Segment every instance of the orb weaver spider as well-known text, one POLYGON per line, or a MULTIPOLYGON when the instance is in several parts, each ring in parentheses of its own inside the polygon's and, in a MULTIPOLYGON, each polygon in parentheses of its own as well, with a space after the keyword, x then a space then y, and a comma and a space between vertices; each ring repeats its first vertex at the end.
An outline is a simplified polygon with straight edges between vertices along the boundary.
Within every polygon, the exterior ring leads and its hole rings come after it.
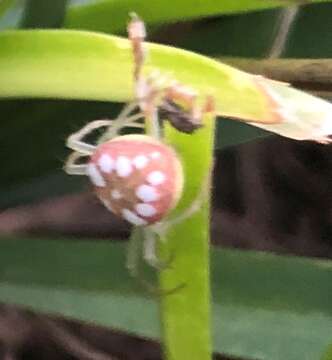
MULTIPOLYGON (((134 61, 134 79, 136 100, 126 105, 115 120, 95 120, 68 137, 67 146, 74 151, 68 158, 64 168, 69 175, 88 175, 100 200, 110 211, 126 220, 140 230, 143 237, 143 257, 148 264, 161 270, 170 264, 158 260, 155 249, 156 240, 163 239, 165 233, 168 229, 193 215, 200 207, 204 199, 206 186, 189 207, 176 217, 165 219, 177 204, 182 194, 184 179, 182 165, 175 151, 162 141, 162 123, 159 116, 168 121, 178 130, 187 133, 192 133, 202 126, 201 120, 204 113, 212 111, 212 100, 208 98, 204 107, 199 107, 196 102, 197 94, 189 88, 174 81, 167 83, 165 79, 158 83, 155 74, 146 77, 141 73, 145 55, 143 44, 145 37, 144 23, 134 13, 128 26, 128 33, 132 46, 134 61), (84 138, 96 130, 103 127, 107 128, 96 145, 84 142, 84 138), (130 128, 145 129, 144 123, 149 121, 148 134, 121 135, 121 129, 130 128), (84 157, 89 159, 84 163, 80 160, 84 157)), ((127 256, 127 266, 134 275, 136 264, 131 263, 132 256, 127 256)))

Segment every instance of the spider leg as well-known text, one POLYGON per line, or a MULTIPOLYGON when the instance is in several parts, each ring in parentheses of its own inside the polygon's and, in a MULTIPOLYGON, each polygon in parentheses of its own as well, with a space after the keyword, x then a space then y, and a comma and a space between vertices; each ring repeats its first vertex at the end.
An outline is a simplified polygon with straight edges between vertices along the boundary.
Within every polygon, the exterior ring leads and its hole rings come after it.
POLYGON ((121 130, 126 127, 139 128, 144 128, 144 124, 137 123, 137 120, 144 118, 144 114, 139 111, 138 113, 131 115, 129 114, 137 107, 139 102, 135 101, 126 105, 116 119, 112 120, 104 134, 99 138, 98 143, 101 143, 113 138, 118 135, 121 130))
POLYGON ((118 122, 120 123, 126 119, 129 118, 130 113, 132 113, 135 108, 138 107, 138 101, 132 101, 124 106, 120 113, 114 121, 114 122, 118 122))
POLYGON ((158 240, 157 232, 156 234, 152 229, 146 228, 144 228, 143 233, 144 237, 143 246, 143 257, 147 264, 148 263, 151 267, 155 268, 160 271, 161 271, 171 267, 170 266, 174 258, 173 254, 170 256, 168 260, 164 261, 159 260, 157 255, 156 252, 156 243, 158 240))
POLYGON ((182 213, 175 217, 168 220, 165 224, 167 227, 174 226, 180 223, 181 223, 192 216, 198 211, 200 210, 205 200, 205 198, 201 192, 194 200, 190 205, 190 206, 185 209, 182 213))
POLYGON ((132 128, 137 128, 144 129, 145 127, 146 126, 142 123, 135 123, 137 124, 133 124, 126 126, 132 128))
POLYGON ((87 156, 76 151, 72 153, 71 153, 66 162, 64 166, 64 169, 67 174, 74 175, 86 175, 86 173, 87 165, 83 164, 77 164, 76 161, 81 158, 87 156))
POLYGON ((92 122, 83 127, 82 129, 75 133, 69 136, 67 140, 67 147, 71 148, 71 149, 81 153, 85 155, 90 155, 95 151, 96 147, 95 145, 88 144, 83 142, 82 139, 88 134, 94 130, 100 128, 100 127, 111 126, 112 122, 112 120, 96 120, 92 122))
POLYGON ((146 31, 144 23, 135 13, 130 13, 131 19, 128 25, 127 29, 129 40, 131 41, 134 58, 134 78, 137 83, 140 77, 141 78, 142 67, 146 56, 145 50, 143 46, 143 43, 146 37, 146 31))
POLYGON ((162 139, 162 130, 158 115, 158 104, 164 95, 164 91, 167 87, 168 78, 166 76, 162 76, 159 70, 155 71, 146 78, 144 76, 142 72, 143 67, 146 56, 146 50, 144 47, 144 41, 146 37, 146 31, 144 23, 135 13, 131 13, 131 20, 129 23, 127 28, 129 40, 131 41, 132 49, 134 60, 134 87, 135 95, 139 102, 139 106, 142 111, 143 112, 148 123, 148 133, 153 137, 157 139, 162 139))
POLYGON ((182 283, 175 287, 171 289, 167 290, 162 290, 158 289, 155 285, 143 278, 140 272, 140 251, 146 239, 145 236, 145 229, 141 227, 138 227, 134 229, 132 234, 130 238, 126 256, 126 266, 131 276, 140 282, 140 283, 147 291, 155 296, 163 296, 170 295, 182 289, 186 284, 182 283))
POLYGON ((139 228, 135 229, 133 229, 133 231, 130 237, 127 249, 126 256, 126 266, 131 276, 136 277, 134 278, 138 277, 139 269, 139 259, 140 247, 141 239, 139 231, 139 228))
POLYGON ((146 117, 148 123, 147 130, 148 134, 158 140, 161 140, 163 136, 163 132, 162 125, 159 118, 158 110, 157 106, 153 106, 149 112, 149 116, 148 114, 146 117))
MULTIPOLYGON (((144 259, 148 264, 159 271, 168 270, 166 269, 171 269, 171 264, 174 258, 173 253, 167 261, 160 261, 156 254, 156 242, 158 238, 152 229, 145 228, 143 229, 144 233, 143 248, 144 254, 143 252, 144 259)), ((170 295, 175 293, 186 286, 186 283, 182 283, 170 289, 162 290, 157 290, 157 295, 162 296, 170 295)))
POLYGON ((126 259, 126 266, 130 275, 135 279, 139 281, 142 286, 150 293, 156 295, 160 295, 160 292, 156 286, 145 279, 143 277, 140 271, 140 251, 142 246, 143 236, 142 231, 141 233, 142 228, 135 228, 129 240, 129 243, 127 248, 126 259))
POLYGON ((152 225, 155 232, 159 234, 160 238, 163 238, 165 233, 167 232, 169 228, 178 225, 192 216, 198 211, 200 210, 205 201, 208 194, 208 188, 210 181, 211 174, 207 176, 207 177, 203 184, 201 189, 191 204, 186 208, 178 215, 174 217, 157 224, 152 225))
POLYGON ((138 113, 131 116, 127 116, 137 107, 137 102, 133 102, 126 105, 118 117, 114 120, 96 120, 88 124, 81 129, 77 132, 69 136, 67 140, 67 147, 68 147, 85 155, 90 155, 96 150, 96 145, 88 144, 82 141, 84 137, 93 131, 99 128, 104 127, 108 127, 108 129, 105 133, 99 140, 101 143, 105 138, 110 139, 118 135, 118 133, 122 128, 127 126, 136 127, 140 127, 140 124, 135 124, 135 120, 136 121, 144 117, 143 113, 138 113))
POLYGON ((131 43, 134 60, 134 90, 136 98, 139 102, 139 106, 147 119, 151 119, 152 124, 151 129, 152 136, 159 138, 159 130, 157 129, 155 124, 158 122, 156 105, 154 104, 156 96, 155 95, 155 88, 151 83, 150 78, 144 78, 142 71, 146 55, 146 51, 144 47, 144 41, 146 37, 146 31, 144 23, 137 15, 136 13, 130 13, 131 19, 127 27, 128 37, 131 43))

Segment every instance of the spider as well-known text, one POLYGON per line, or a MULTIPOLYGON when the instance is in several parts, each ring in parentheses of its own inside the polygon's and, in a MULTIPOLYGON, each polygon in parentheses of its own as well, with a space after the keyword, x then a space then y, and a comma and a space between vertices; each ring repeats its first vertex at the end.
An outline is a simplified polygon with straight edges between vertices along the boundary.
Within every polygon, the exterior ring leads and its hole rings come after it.
MULTIPOLYGON (((160 115, 180 131, 190 134, 202 126, 201 121, 204 112, 211 111, 211 100, 207 101, 204 110, 196 105, 196 94, 187 87, 174 82, 157 87, 153 75, 146 77, 142 76, 142 67, 144 60, 143 40, 145 39, 145 25, 136 15, 132 15, 128 28, 134 56, 134 79, 136 100, 126 105, 115 120, 94 120, 67 138, 67 146, 73 150, 64 166, 66 173, 74 175, 88 175, 95 189, 96 195, 107 208, 139 229, 143 238, 143 256, 146 262, 155 268, 162 269, 169 265, 158 260, 155 249, 156 240, 163 239, 165 233, 169 228, 191 216, 199 209, 204 199, 206 186, 187 209, 175 217, 167 216, 176 207, 183 190, 184 178, 182 165, 174 149, 162 141, 162 124, 159 120, 160 115), (84 138, 99 128, 107 128, 96 144, 85 143, 84 138), (123 128, 136 128, 142 131, 145 127, 144 122, 149 122, 146 134, 120 135, 123 128), (88 159, 82 163, 83 158, 88 159)), ((137 266, 131 262, 133 255, 128 255, 127 266, 133 275, 137 266)))
MULTIPOLYGON (((70 149, 74 150, 65 163, 65 171, 72 175, 88 175, 95 189, 96 194, 107 209, 142 230, 144 238, 144 258, 148 264, 158 268, 164 268, 163 264, 157 260, 155 253, 155 243, 158 238, 162 239, 164 234, 170 226, 180 223, 199 209, 203 199, 203 194, 199 195, 190 206, 179 215, 166 221, 163 220, 177 204, 182 194, 184 179, 182 165, 175 151, 159 139, 148 135, 139 134, 119 135, 119 131, 125 127, 142 128, 143 124, 136 122, 144 117, 141 112, 130 116, 129 112, 135 108, 134 104, 128 104, 115 120, 97 120, 90 123, 77 132, 69 136, 67 140, 67 145, 70 149), (96 145, 84 142, 84 138, 95 130, 103 127, 107 127, 107 140, 96 145), (85 163, 80 162, 82 158, 89 158, 85 163), (114 136, 109 138, 111 132, 114 136)), ((132 269, 133 265, 127 264, 132 269)))

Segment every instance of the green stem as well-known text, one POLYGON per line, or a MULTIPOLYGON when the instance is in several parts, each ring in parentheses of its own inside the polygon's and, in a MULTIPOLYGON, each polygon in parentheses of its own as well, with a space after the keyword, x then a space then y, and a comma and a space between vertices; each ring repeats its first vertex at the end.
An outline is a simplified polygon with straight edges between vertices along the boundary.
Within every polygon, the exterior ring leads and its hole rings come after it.
POLYGON ((167 126, 165 140, 175 148, 181 158, 185 174, 185 189, 181 202, 176 211, 178 215, 189 207, 200 196, 204 196, 201 207, 191 216, 182 222, 172 227, 166 235, 165 243, 161 244, 160 249, 161 257, 173 254, 174 258, 169 268, 160 273, 160 284, 161 292, 165 293, 184 283, 184 286, 173 293, 161 297, 161 312, 164 350, 167 360, 181 360, 185 359, 198 360, 207 360, 211 358, 210 304, 209 255, 209 205, 210 191, 202 192, 211 171, 214 130, 214 118, 210 115, 205 118, 205 124, 204 128, 191 135, 181 133, 167 126))

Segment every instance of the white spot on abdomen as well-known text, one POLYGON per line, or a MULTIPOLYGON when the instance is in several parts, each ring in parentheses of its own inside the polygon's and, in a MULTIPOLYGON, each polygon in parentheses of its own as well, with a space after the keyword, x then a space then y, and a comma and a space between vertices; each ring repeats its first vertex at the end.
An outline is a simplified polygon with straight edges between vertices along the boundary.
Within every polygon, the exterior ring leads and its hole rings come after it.
POLYGON ((104 199, 100 197, 100 199, 103 204, 109 211, 114 212, 114 210, 111 205, 110 201, 106 199, 104 199))
POLYGON ((110 156, 106 154, 102 154, 98 161, 98 163, 100 167, 101 170, 106 173, 111 173, 114 168, 114 161, 110 156))
POLYGON ((147 164, 149 160, 146 156, 142 155, 138 155, 133 159, 133 163, 136 168, 139 169, 143 169, 147 164))
POLYGON ((160 197, 159 196, 156 190, 156 189, 151 186, 142 184, 144 185, 140 185, 136 190, 136 196, 141 200, 144 202, 151 202, 156 200, 160 197))
POLYGON ((153 206, 148 204, 140 203, 141 204, 137 204, 136 207, 135 207, 138 214, 145 217, 150 217, 156 214, 157 211, 156 210, 153 206))
POLYGON ((89 163, 87 167, 87 173, 90 179, 95 186, 100 187, 105 187, 106 185, 106 183, 104 179, 98 170, 95 164, 91 163, 89 163))
POLYGON ((142 226, 147 224, 147 222, 143 219, 136 215, 135 213, 128 209, 124 209, 123 208, 122 213, 123 218, 134 225, 138 226, 142 226))
POLYGON ((122 195, 120 191, 116 189, 115 189, 111 191, 111 194, 112 198, 117 200, 123 197, 122 196, 122 195))
POLYGON ((132 171, 132 166, 130 161, 128 157, 123 156, 119 156, 116 160, 116 171, 119 177, 126 177, 130 175, 132 171))
POLYGON ((152 185, 158 185, 162 184, 165 180, 165 174, 163 172, 159 171, 154 171, 147 175, 147 181, 152 185))
POLYGON ((157 159, 161 156, 160 152, 156 151, 154 153, 153 151, 150 155, 151 158, 153 159, 157 159))

